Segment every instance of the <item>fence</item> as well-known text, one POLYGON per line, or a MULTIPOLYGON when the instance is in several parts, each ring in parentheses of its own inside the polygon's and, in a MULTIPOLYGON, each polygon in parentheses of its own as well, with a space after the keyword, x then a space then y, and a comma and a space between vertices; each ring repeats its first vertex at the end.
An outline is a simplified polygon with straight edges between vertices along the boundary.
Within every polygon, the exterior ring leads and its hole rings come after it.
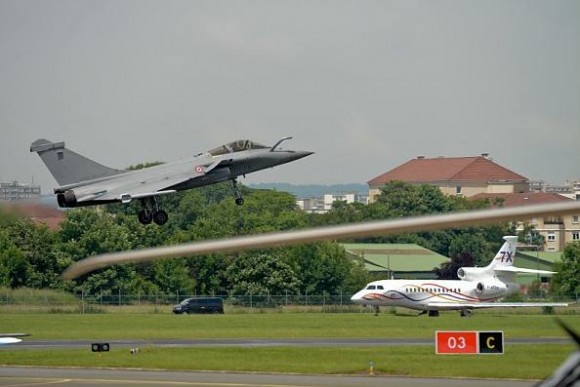
MULTIPOLYGON (((0 305, 2 312, 42 312, 65 313, 99 313, 110 309, 130 311, 140 313, 170 313, 174 305, 189 297, 204 297, 199 295, 181 294, 124 294, 120 292, 116 294, 101 294, 97 295, 58 293, 57 294, 40 291, 36 293, 15 295, 8 292, 0 293, 0 305)), ((205 297, 221 297, 228 312, 248 309, 261 310, 287 308, 305 308, 309 310, 336 311, 350 311, 361 310, 359 306, 350 301, 350 294, 297 294, 274 295, 267 294, 263 295, 213 295, 205 297)), ((541 302, 556 301, 568 302, 575 305, 572 309, 576 310, 580 300, 577 294, 576 299, 558 300, 552 298, 536 297, 532 298, 524 297, 519 301, 537 301, 541 302)))
POLYGON ((204 296, 181 294, 177 294, 135 295, 118 293, 113 295, 96 295, 86 296, 82 294, 76 296, 80 301, 91 304, 102 305, 140 305, 144 304, 155 305, 173 305, 178 303, 187 298, 194 297, 218 297, 223 299, 226 305, 253 308, 274 308, 282 306, 320 306, 333 305, 340 306, 353 304, 350 300, 350 294, 328 295, 330 294, 314 295, 305 294, 299 295, 292 294, 276 295, 218 295, 204 296))
POLYGON ((296 306, 301 307, 355 307, 350 300, 350 294, 331 295, 327 294, 317 295, 304 294, 300 295, 291 294, 277 295, 244 295, 240 296, 220 295, 203 296, 186 294, 125 294, 121 292, 114 294, 102 294, 96 295, 59 293, 38 291, 27 294, 4 292, 0 293, 0 306, 4 312, 12 311, 19 312, 88 313, 103 311, 110 308, 139 312, 150 312, 159 313, 170 312, 172 306, 187 298, 194 297, 218 297, 223 299, 225 307, 229 309, 271 309, 296 306))

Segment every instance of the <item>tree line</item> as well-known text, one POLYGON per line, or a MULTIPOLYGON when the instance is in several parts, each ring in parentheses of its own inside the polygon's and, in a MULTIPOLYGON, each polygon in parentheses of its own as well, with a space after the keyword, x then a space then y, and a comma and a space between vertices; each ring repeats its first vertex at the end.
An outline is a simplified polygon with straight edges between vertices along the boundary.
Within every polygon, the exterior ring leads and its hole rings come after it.
MULTIPOLYGON (((343 248, 337 242, 324 242, 281 248, 191 257, 178 257, 146 263, 115 265, 98 270, 71 281, 63 281, 59 276, 65 268, 80 259, 99 254, 236 236, 340 224, 483 208, 491 204, 485 201, 470 201, 461 197, 446 196, 436 187, 428 185, 416 186, 401 182, 393 182, 384 186, 376 202, 370 204, 335 202, 331 210, 324 214, 308 214, 297 208, 294 197, 288 193, 240 186, 245 197, 244 206, 235 205, 230 184, 225 183, 204 187, 163 197, 163 207, 170 215, 170 221, 163 227, 141 225, 136 219, 139 203, 67 210, 65 219, 57 231, 12 214, 5 209, 0 210, 0 286, 60 289, 92 295, 127 294, 222 294, 237 295, 260 294, 345 294, 354 293, 373 278, 360 263, 349 259, 343 248)), ((514 233, 513 225, 506 223, 492 226, 365 238, 343 242, 380 243, 414 243, 452 258, 450 262, 434 269, 434 276, 441 278, 455 278, 458 266, 485 265, 501 245, 503 236, 514 233)), ((561 294, 575 296, 580 290, 580 244, 574 243, 566 248, 558 268, 563 273, 553 280, 561 294)))

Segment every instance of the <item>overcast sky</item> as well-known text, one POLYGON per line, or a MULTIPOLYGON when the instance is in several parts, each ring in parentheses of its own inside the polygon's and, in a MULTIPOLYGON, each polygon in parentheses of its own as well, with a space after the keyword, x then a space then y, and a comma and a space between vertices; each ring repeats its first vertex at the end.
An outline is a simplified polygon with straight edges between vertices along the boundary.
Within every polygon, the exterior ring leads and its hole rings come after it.
POLYGON ((242 137, 271 145, 286 134, 295 137, 283 147, 316 151, 315 155, 287 165, 249 175, 242 183, 287 182, 295 184, 364 182, 417 156, 472 156, 488 152, 497 163, 529 178, 558 183, 580 178, 580 1, 547 0, 447 1, 314 1, 229 1, 25 0, 0 0, 0 180, 39 183, 47 194, 56 184, 36 154, 29 153, 29 144, 38 138, 66 142, 67 147, 117 169, 145 161, 166 161, 187 156, 242 137))

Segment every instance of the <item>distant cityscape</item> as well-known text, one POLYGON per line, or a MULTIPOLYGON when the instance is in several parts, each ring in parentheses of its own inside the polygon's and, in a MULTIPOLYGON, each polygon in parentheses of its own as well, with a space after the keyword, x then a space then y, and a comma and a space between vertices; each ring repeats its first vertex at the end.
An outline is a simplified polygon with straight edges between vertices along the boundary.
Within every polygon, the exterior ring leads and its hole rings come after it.
MULTIPOLYGON (((287 183, 260 183, 248 185, 252 189, 271 189, 283 192, 287 192, 295 196, 299 208, 309 213, 323 213, 329 211, 335 201, 343 201, 347 203, 356 203, 369 204, 369 185, 360 183, 325 185, 318 184, 306 185, 295 185, 287 183)), ((49 204, 53 202, 56 206, 56 200, 50 200, 54 195, 42 195, 40 185, 24 184, 15 181, 13 182, 0 182, 0 203, 6 203, 28 201, 41 201, 49 204)), ((547 184, 543 181, 529 181, 529 192, 556 193, 564 197, 575 200, 580 200, 580 181, 571 181, 561 185, 553 185, 547 184)))
POLYGON ((21 184, 15 181, 16 182, 0 182, 0 201, 5 203, 9 202, 24 201, 28 201, 39 200, 41 193, 41 188, 39 185, 35 185, 21 184))

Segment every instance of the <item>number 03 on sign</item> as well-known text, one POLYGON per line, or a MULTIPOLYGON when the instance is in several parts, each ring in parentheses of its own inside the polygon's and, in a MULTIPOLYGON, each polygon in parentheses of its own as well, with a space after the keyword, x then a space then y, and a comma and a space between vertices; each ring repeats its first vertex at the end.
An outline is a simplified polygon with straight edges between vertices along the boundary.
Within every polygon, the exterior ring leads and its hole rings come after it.
POLYGON ((503 331, 437 331, 436 334, 436 354, 504 354, 503 331))

